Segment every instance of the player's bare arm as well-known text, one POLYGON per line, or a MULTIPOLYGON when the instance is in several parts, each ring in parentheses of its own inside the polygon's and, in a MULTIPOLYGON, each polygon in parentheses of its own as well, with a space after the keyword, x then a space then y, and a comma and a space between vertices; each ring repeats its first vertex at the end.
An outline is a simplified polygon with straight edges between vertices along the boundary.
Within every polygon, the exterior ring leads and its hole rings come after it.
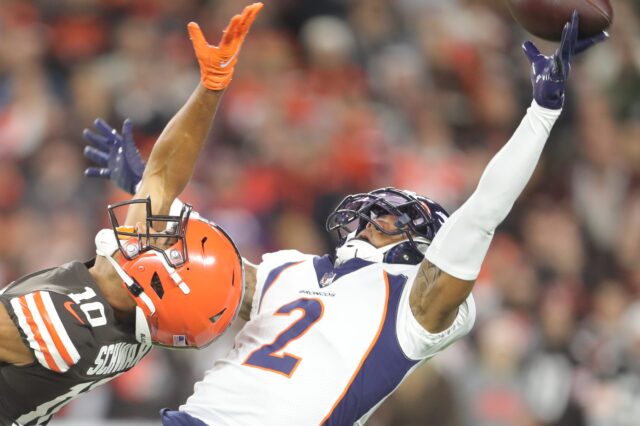
POLYGON ((410 304, 413 314, 421 325, 427 330, 433 333, 437 333, 446 330, 453 322, 457 314, 459 305, 468 297, 472 290, 475 280, 461 280, 444 272, 434 264, 425 259, 421 264, 410 295, 410 304))
POLYGON ((16 365, 26 365, 35 361, 35 358, 23 342, 18 330, 10 318, 3 304, 0 304, 0 361, 16 365))
MULTIPOLYGON (((168 214, 171 204, 184 189, 192 176, 196 161, 205 141, 223 92, 209 90, 200 84, 186 103, 167 125, 154 146, 138 189, 133 198, 143 198, 150 197, 153 214, 168 214)), ((125 223, 131 227, 144 220, 147 214, 143 205, 132 205, 129 209, 125 223)))
POLYGON ((425 259, 422 263, 411 293, 410 304, 415 317, 425 329, 431 332, 438 332, 446 329, 454 322, 459 307, 469 296, 496 228, 505 218, 532 175, 552 127, 559 116, 564 102, 564 94, 572 57, 607 37, 605 32, 588 39, 578 41, 578 15, 574 13, 571 21, 565 26, 559 48, 552 57, 543 56, 531 42, 524 43, 523 48, 532 65, 533 103, 522 122, 508 142, 494 157, 486 168, 474 193, 445 223, 427 250, 425 259))
MULTIPOLYGON (((199 26, 194 22, 189 23, 188 28, 201 72, 201 82, 187 102, 167 125, 154 146, 134 199, 150 197, 152 201, 152 213, 157 214, 166 214, 174 200, 184 190, 192 175, 196 161, 204 143, 223 93, 231 81, 235 64, 239 57, 239 52, 253 22, 262 7, 261 2, 246 7, 240 15, 234 16, 225 30, 218 46, 213 46, 208 44, 199 26)), ((133 205, 127 215, 126 224, 132 226, 145 218, 146 214, 143 205, 133 205)))
POLYGON ((257 272, 257 266, 245 260, 243 262, 244 266, 245 282, 245 291, 243 300, 241 308, 239 315, 242 320, 249 321, 252 307, 253 299, 255 293, 257 272))
MULTIPOLYGON (((90 145, 85 147, 84 155, 95 164, 84 171, 86 176, 110 179, 120 188, 133 195, 140 190, 140 195, 149 193, 149 182, 144 190, 140 185, 144 173, 147 172, 147 180, 159 179, 167 181, 167 192, 179 192, 184 185, 185 175, 191 176, 190 168, 184 171, 180 164, 168 165, 163 162, 168 159, 177 163, 171 155, 183 149, 182 145, 196 144, 192 145, 197 153, 209 128, 222 93, 230 83, 232 78, 242 44, 252 24, 263 5, 259 2, 246 7, 240 15, 234 16, 225 30, 221 41, 218 46, 209 45, 196 22, 189 23, 188 29, 200 68, 201 84, 193 93, 186 104, 167 126, 155 146, 156 156, 156 164, 146 170, 144 161, 137 149, 131 133, 131 125, 124 126, 121 135, 103 120, 98 118, 94 122, 97 132, 87 129, 83 133, 83 137, 90 145)), ((184 153, 188 159, 190 153, 184 153)))

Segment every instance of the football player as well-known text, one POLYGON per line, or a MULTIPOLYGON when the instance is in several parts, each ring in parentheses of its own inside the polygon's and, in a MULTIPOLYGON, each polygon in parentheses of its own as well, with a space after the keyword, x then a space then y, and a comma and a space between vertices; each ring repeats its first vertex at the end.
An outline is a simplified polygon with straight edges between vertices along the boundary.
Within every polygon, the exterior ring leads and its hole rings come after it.
MULTIPOLYGON (((244 260, 247 289, 240 316, 248 321, 236 338, 234 349, 223 359, 217 360, 179 411, 163 410, 161 414, 164 425, 251 425, 362 424, 411 371, 469 332, 474 322, 476 310, 471 291, 497 226, 503 221, 532 174, 552 128, 562 109, 572 57, 607 37, 606 32, 585 40, 578 40, 578 17, 575 13, 565 27, 558 50, 550 57, 542 55, 530 41, 522 46, 532 66, 533 102, 515 133, 488 164, 473 195, 450 217, 436 202, 406 190, 385 188, 346 197, 327 218, 327 231, 337 231, 342 239, 334 254, 317 257, 289 249, 264 255, 257 267, 244 260)), ((103 158, 113 180, 134 181, 127 160, 116 151, 124 138, 114 134, 103 158), (118 172, 106 163, 107 159, 118 165, 118 172)))
MULTIPOLYGON (((223 92, 230 82, 242 43, 262 5, 257 2, 232 19, 218 46, 208 46, 197 24, 191 22, 188 28, 204 78, 187 102, 168 124, 154 146, 134 199, 108 207, 113 229, 100 231, 96 237, 96 258, 86 263, 75 261, 22 277, 4 288, 0 297, 0 425, 45 425, 61 407, 82 393, 102 384, 130 369, 148 353, 152 343, 177 348, 202 348, 224 332, 239 311, 244 291, 242 261, 233 243, 219 227, 200 218, 185 204, 170 213, 170 206, 188 182, 223 92), (121 225, 118 219, 120 210, 125 210, 126 218, 121 225)), ((131 121, 124 121, 123 134, 130 135, 131 121)), ((88 155, 99 155, 98 151, 89 150, 88 155)))

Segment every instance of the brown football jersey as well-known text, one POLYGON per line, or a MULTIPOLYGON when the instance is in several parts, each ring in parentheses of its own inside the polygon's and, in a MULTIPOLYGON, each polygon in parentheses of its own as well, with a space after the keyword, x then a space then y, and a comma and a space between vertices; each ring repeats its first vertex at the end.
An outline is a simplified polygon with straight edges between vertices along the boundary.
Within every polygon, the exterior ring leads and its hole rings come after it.
POLYGON ((151 344, 138 342, 135 337, 135 325, 122 323, 115 318, 113 310, 103 296, 88 270, 89 265, 74 261, 58 267, 45 270, 20 278, 5 288, 0 297, 12 320, 18 328, 24 342, 34 355, 35 362, 25 366, 17 366, 0 362, 0 424, 39 425, 47 423, 55 412, 77 396, 112 379, 135 365, 150 350, 151 344))

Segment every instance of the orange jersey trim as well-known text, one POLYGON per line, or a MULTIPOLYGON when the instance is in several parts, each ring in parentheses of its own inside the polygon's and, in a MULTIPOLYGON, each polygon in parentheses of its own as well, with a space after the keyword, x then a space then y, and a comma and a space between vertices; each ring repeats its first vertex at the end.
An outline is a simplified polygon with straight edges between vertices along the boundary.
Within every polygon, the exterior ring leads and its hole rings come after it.
POLYGON ((68 352, 48 314, 47 310, 42 299, 42 295, 40 291, 34 294, 34 299, 39 312, 56 348, 68 366, 75 364, 72 358, 68 352))
POLYGON ((33 318, 30 310, 27 305, 25 296, 18 298, 22 311, 34 337, 47 364, 50 369, 57 372, 61 372, 50 353, 48 348, 42 337, 40 332, 33 318))

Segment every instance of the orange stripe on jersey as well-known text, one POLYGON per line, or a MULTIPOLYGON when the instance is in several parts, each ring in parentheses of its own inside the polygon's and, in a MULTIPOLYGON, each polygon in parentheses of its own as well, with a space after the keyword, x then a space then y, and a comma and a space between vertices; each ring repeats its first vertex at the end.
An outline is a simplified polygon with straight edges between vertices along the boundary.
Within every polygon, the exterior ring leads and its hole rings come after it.
POLYGON ((61 371, 53 359, 46 344, 43 339, 39 330, 31 314, 31 312, 27 305, 27 302, 24 296, 23 296, 18 299, 24 315, 27 322, 45 360, 49 368, 50 369, 57 372, 61 372, 61 371))
POLYGON ((374 346, 377 342, 380 336, 386 317, 389 295, 390 291, 389 286, 388 276, 386 272, 384 272, 385 288, 385 295, 384 306, 378 329, 374 338, 371 342, 366 352, 361 359, 360 362, 351 377, 347 385, 333 405, 330 411, 319 424, 325 424, 331 416, 333 412, 348 391, 374 346))
POLYGON ((42 295, 41 292, 36 292, 34 295, 34 299, 39 312, 42 319, 53 341, 56 348, 64 360, 67 365, 70 366, 74 364, 74 362, 72 358, 68 352, 48 314, 47 310, 42 299, 42 295))

